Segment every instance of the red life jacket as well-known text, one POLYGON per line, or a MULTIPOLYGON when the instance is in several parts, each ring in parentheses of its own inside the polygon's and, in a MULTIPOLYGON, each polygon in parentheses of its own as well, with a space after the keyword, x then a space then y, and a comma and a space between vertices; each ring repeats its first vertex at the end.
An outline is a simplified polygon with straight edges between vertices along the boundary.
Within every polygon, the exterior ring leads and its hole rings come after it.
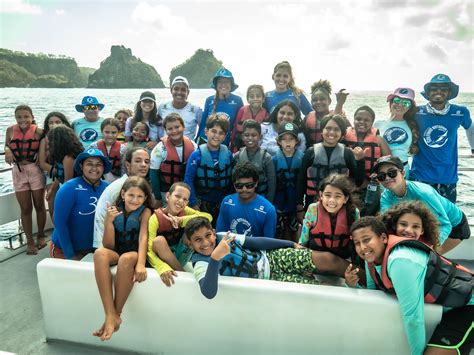
POLYGON ((320 127, 320 125, 321 121, 317 119, 315 111, 311 111, 306 117, 305 122, 305 127, 308 134, 309 142, 307 142, 308 146, 313 144, 322 142, 323 141, 322 136, 322 131, 320 127))
POLYGON ((120 153, 121 143, 117 141, 112 145, 110 149, 110 154, 107 150, 106 144, 105 143, 103 139, 100 139, 97 143, 97 147, 104 155, 108 157, 112 165, 112 168, 111 173, 116 176, 121 176, 121 155, 120 153))
POLYGON ((36 132, 37 126, 33 124, 30 125, 28 129, 24 134, 17 123, 13 127, 13 132, 10 142, 8 146, 11 150, 14 156, 17 163, 24 161, 35 162, 39 150, 40 140, 36 139, 36 132))
POLYGON ((389 235, 382 262, 381 277, 376 270, 374 263, 368 263, 369 271, 377 287, 388 293, 395 293, 394 287, 387 272, 387 267, 389 255, 396 246, 403 245, 420 250, 429 254, 429 258, 424 283, 424 299, 426 303, 433 303, 440 304, 447 307, 460 307, 466 305, 470 300, 472 296, 473 286, 473 273, 465 267, 455 263, 440 255, 430 247, 416 239, 389 235))
POLYGON ((242 112, 242 116, 234 122, 234 126, 235 132, 233 135, 232 150, 234 153, 244 146, 242 139, 243 127, 244 122, 249 119, 253 119, 260 123, 261 123, 268 117, 268 113, 266 109, 262 108, 258 111, 256 115, 254 115, 250 108, 250 105, 246 105, 241 107, 237 116, 239 116, 239 113, 242 112))
POLYGON ((351 127, 347 129, 347 131, 344 139, 346 147, 353 148, 357 146, 361 143, 364 150, 365 156, 365 163, 366 177, 369 178, 371 173, 371 171, 377 160, 377 159, 381 157, 381 149, 379 144, 377 141, 377 134, 378 130, 373 127, 369 131, 364 138, 363 142, 358 142, 357 134, 354 128, 351 127))
POLYGON ((189 157, 194 150, 194 146, 189 138, 185 136, 183 138, 183 160, 181 161, 176 150, 176 146, 172 144, 168 136, 165 136, 162 141, 166 150, 166 156, 160 166, 160 191, 167 192, 173 183, 184 180, 184 176, 186 168, 186 164, 189 157))
POLYGON ((317 202, 317 221, 315 226, 309 231, 309 246, 311 250, 325 251, 329 251, 344 258, 347 258, 351 256, 350 236, 346 208, 344 205, 337 214, 334 232, 332 227, 331 218, 328 212, 323 207, 321 202, 317 202))
MULTIPOLYGON (((167 241, 169 246, 172 246, 178 244, 184 232, 184 228, 181 227, 177 229, 174 228, 169 220, 165 218, 164 213, 162 207, 155 210, 159 225, 157 232, 157 236, 164 236, 167 241)), ((177 215, 180 217, 184 216, 185 214, 184 210, 177 215)))

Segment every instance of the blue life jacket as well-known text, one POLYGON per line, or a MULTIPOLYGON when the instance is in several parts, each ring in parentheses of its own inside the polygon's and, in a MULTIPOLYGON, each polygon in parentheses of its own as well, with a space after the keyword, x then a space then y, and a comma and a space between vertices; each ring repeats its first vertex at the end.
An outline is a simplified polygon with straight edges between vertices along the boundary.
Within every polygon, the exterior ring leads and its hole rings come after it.
POLYGON ((290 166, 288 166, 288 160, 279 148, 276 155, 276 161, 274 161, 277 183, 274 204, 279 210, 288 210, 293 211, 296 207, 296 192, 297 176, 300 170, 303 156, 303 152, 296 150, 291 160, 290 166), (295 206, 288 206, 289 203, 293 202, 294 199, 295 206))
POLYGON ((221 264, 220 274, 226 276, 233 276, 251 278, 258 278, 258 273, 257 262, 261 259, 262 255, 261 251, 253 251, 246 249, 238 242, 232 241, 230 244, 231 249, 229 254, 225 256, 222 260, 222 266, 221 264))
POLYGON ((213 190, 220 190, 226 193, 231 184, 231 167, 230 154, 228 148, 223 145, 220 146, 217 166, 215 166, 210 152, 206 144, 203 144, 198 147, 201 152, 201 159, 200 164, 197 168, 195 181, 196 191, 198 195, 204 195, 213 190))
POLYGON ((257 169, 259 178, 258 185, 256 191, 257 193, 266 197, 268 192, 268 183, 267 172, 264 165, 264 159, 266 151, 265 149, 260 148, 254 156, 252 161, 250 159, 247 150, 244 146, 238 153, 239 159, 240 162, 244 162, 248 161, 252 162, 257 169))
POLYGON ((53 179, 54 179, 58 180, 60 184, 63 184, 64 182, 65 176, 64 171, 64 167, 62 163, 55 163, 55 171, 56 171, 53 177, 53 179))
POLYGON ((140 216, 145 208, 144 204, 136 210, 131 213, 126 217, 124 212, 116 217, 113 223, 115 230, 115 250, 120 254, 131 251, 138 251, 139 236, 140 228, 140 216))

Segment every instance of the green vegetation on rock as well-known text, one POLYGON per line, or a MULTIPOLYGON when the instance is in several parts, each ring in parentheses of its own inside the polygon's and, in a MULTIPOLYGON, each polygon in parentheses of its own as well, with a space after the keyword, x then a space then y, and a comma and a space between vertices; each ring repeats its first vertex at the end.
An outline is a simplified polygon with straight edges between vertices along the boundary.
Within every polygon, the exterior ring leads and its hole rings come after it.
POLYGON ((0 87, 29 87, 30 83, 34 81, 36 77, 31 73, 24 68, 14 63, 4 60, 0 60, 0 87))
POLYGON ((198 49, 193 55, 183 63, 173 68, 170 74, 170 83, 175 76, 183 76, 188 79, 191 88, 209 88, 215 73, 219 68, 223 67, 223 63, 215 58, 212 50, 208 49, 206 50, 202 49, 198 49))

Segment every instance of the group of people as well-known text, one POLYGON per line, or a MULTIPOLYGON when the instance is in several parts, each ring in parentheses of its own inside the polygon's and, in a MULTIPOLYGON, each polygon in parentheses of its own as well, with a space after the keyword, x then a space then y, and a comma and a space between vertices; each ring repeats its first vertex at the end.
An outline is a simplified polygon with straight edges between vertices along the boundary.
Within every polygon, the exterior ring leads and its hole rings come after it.
POLYGON ((471 120, 468 109, 448 102, 457 96, 459 89, 445 74, 435 75, 421 93, 429 102, 422 106, 416 106, 414 89, 400 87, 388 96, 390 120, 375 121, 375 112, 367 105, 355 110, 353 128, 343 109, 348 94, 343 90, 336 93, 336 106, 331 110, 332 85, 325 79, 312 84, 310 102, 295 84, 290 63, 281 61, 274 68, 275 89, 266 93, 261 85, 251 85, 247 91, 248 106, 233 91, 238 87, 231 72, 224 68, 217 71, 212 82, 216 94, 207 98, 203 109, 186 101, 190 88, 186 78, 178 76, 171 82, 172 101, 158 104, 152 91, 143 91, 133 113, 126 109, 119 110, 113 118, 99 118, 103 105, 96 97, 86 96, 75 108, 85 116, 70 123, 61 112, 52 112, 46 117, 43 130, 37 126, 30 106, 22 105, 15 109, 16 124, 6 130, 5 161, 13 165, 13 179, 27 241, 27 254, 34 254, 46 245, 44 234, 46 215, 44 196, 48 201, 54 227, 50 249, 50 257, 80 260, 86 254, 94 252, 95 274, 105 313, 105 323, 93 334, 107 341, 120 326, 122 310, 134 284, 146 280, 146 263, 156 269, 165 285, 172 287, 177 273, 191 266, 204 296, 211 299, 218 293, 218 275, 258 278, 282 281, 318 284, 317 273, 330 274, 345 278, 347 286, 375 288, 397 293, 412 354, 422 353, 426 347, 422 301, 442 304, 453 309, 446 313, 426 349, 427 354, 449 348, 469 351, 473 344, 474 301, 472 272, 448 261, 442 255, 471 236, 467 217, 456 204, 457 160, 457 129, 461 126, 470 130, 471 120), (37 212, 38 232, 36 244, 32 235, 32 205, 37 212), (118 265, 113 291, 110 265, 118 265), (408 155, 414 155, 411 169, 408 164, 408 155))

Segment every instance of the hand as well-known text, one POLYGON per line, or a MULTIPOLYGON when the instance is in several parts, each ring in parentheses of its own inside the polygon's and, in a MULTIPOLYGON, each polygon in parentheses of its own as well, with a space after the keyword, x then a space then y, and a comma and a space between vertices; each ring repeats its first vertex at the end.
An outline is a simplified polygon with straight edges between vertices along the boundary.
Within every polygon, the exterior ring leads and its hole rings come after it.
POLYGON ((156 146, 158 142, 154 141, 150 141, 146 143, 145 147, 150 150, 151 150, 156 146))
POLYGON ((365 154, 364 150, 360 147, 356 147, 352 149, 351 149, 353 153, 356 160, 360 160, 365 158, 365 154))
POLYGON ((160 277, 162 281, 167 287, 171 287, 175 282, 173 277, 177 277, 178 276, 176 272, 177 271, 171 270, 164 272, 160 275, 160 277))
POLYGON ((307 249, 307 248, 300 244, 296 243, 294 243, 294 249, 307 249))
POLYGON ((336 102, 339 104, 343 105, 345 102, 349 93, 345 92, 346 89, 341 89, 335 94, 336 96, 336 102))
POLYGON ((5 156, 5 161, 7 164, 11 165, 16 161, 12 151, 11 152, 10 148, 6 147, 5 152, 4 150, 5 156))
POLYGON ((183 218, 181 217, 172 215, 168 213, 169 214, 164 214, 164 216, 171 224, 174 229, 179 229, 182 224, 182 222, 183 218))
POLYGON ((138 283, 145 281, 147 277, 147 271, 144 265, 139 265, 137 264, 135 268, 133 279, 134 282, 140 282, 138 283))
POLYGON ((345 271, 345 281, 348 286, 352 287, 356 287, 357 284, 359 280, 358 271, 359 273, 359 268, 356 268, 352 269, 352 264, 349 264, 346 270, 345 271))
POLYGON ((211 254, 211 258, 217 261, 221 260, 225 256, 230 253, 231 248, 230 247, 230 243, 235 239, 235 235, 231 235, 230 232, 227 232, 226 236, 222 238, 220 242, 211 254))
POLYGON ((115 219, 115 218, 121 214, 122 214, 122 212, 118 210, 116 206, 112 205, 112 207, 107 201, 107 205, 106 210, 107 211, 104 223, 112 223, 115 219))

